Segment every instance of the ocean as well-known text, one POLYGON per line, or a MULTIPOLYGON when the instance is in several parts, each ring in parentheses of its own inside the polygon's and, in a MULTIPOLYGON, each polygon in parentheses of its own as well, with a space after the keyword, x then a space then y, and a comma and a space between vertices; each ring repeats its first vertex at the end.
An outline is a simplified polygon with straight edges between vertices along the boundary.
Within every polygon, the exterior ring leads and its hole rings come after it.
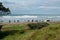
POLYGON ((16 21, 23 22, 27 22, 29 19, 30 23, 33 19, 34 21, 34 23, 37 19, 39 23, 40 22, 46 20, 50 20, 52 22, 60 21, 60 15, 58 14, 11 14, 9 15, 5 15, 0 17, 0 22, 4 22, 2 23, 6 22, 10 22, 8 21, 14 22, 18 22, 16 21))

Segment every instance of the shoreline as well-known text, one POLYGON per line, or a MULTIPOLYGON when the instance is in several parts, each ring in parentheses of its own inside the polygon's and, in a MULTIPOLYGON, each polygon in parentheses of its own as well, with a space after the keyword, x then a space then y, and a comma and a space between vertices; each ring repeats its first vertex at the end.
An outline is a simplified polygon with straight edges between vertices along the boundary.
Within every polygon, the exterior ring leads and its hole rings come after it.
MULTIPOLYGON (((34 23, 44 23, 42 22, 16 22, 14 23, 0 23, 3 24, 23 24, 34 23)), ((47 23, 60 23, 60 21, 58 22, 44 22, 47 23)))

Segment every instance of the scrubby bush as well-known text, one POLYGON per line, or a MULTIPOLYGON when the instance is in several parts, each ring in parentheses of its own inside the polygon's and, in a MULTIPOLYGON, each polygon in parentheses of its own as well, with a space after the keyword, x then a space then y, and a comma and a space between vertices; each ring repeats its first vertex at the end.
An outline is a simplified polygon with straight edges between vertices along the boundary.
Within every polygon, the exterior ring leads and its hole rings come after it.
POLYGON ((1 32, 1 28, 4 26, 2 25, 0 25, 0 30, 1 32))
POLYGON ((21 34, 25 33, 25 30, 20 30, 20 32, 21 34))
POLYGON ((45 23, 29 23, 28 26, 30 29, 40 29, 40 28, 48 26, 50 24, 43 22, 45 23))

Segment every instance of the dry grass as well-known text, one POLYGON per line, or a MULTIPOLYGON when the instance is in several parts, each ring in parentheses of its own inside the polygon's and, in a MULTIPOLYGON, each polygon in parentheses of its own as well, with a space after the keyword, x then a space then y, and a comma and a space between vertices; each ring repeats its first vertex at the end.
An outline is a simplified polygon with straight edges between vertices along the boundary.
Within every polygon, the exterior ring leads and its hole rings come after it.
POLYGON ((57 23, 49 23, 50 25, 41 29, 39 29, 39 30, 37 29, 37 30, 29 30, 28 29, 26 31, 27 25, 28 23, 25 24, 25 23, 22 23, 22 24, 7 24, 7 25, 4 25, 4 27, 2 28, 2 30, 5 30, 5 31, 3 31, 3 34, 5 32, 5 35, 6 33, 9 33, 8 35, 2 38, 2 40, 60 40, 60 23, 58 22, 57 23), (9 29, 12 29, 10 32, 9 29), (21 32, 21 30, 24 30, 21 32), (8 31, 8 32, 5 32, 5 31, 8 31), (14 33, 11 35, 11 33, 14 33), (14 31, 11 31, 14 30, 14 31), (4 28, 6 28, 4 29, 4 28), (14 31, 16 31, 14 32, 14 31), (7 29, 7 30, 6 30, 7 29), (16 29, 17 29, 17 30, 16 29), (23 33, 22 33, 23 32, 23 33))

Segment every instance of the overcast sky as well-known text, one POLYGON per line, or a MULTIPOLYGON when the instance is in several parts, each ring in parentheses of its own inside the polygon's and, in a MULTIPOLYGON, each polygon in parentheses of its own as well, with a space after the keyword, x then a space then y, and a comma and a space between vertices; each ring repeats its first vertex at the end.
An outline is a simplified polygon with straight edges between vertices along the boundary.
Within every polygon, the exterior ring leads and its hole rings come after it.
POLYGON ((14 14, 60 14, 60 0, 0 0, 0 1, 4 3, 2 4, 6 7, 9 7, 13 15, 14 14))

